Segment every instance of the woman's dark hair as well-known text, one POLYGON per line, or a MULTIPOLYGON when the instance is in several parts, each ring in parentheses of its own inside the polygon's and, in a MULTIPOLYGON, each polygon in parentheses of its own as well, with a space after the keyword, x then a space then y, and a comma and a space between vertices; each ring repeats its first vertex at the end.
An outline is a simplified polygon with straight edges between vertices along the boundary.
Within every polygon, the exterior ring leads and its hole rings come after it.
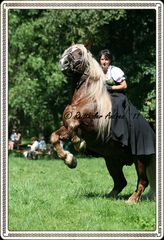
POLYGON ((105 50, 101 50, 99 54, 99 62, 100 60, 102 55, 103 55, 111 61, 111 64, 114 60, 114 57, 112 53, 109 49, 103 49, 105 50))

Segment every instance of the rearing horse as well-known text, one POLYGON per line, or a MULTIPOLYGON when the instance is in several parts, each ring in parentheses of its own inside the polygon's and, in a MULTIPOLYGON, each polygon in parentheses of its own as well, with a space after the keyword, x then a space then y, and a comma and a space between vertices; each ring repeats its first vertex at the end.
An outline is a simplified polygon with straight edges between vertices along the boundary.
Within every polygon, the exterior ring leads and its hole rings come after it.
POLYGON ((105 158, 107 168, 114 182, 114 186, 108 196, 111 197, 116 197, 123 189, 128 184, 123 173, 122 169, 124 165, 130 165, 135 164, 137 174, 138 178, 136 190, 131 195, 128 200, 129 203, 135 203, 139 201, 142 193, 150 183, 151 192, 154 198, 155 194, 156 178, 155 156, 153 155, 137 156, 132 154, 128 147, 124 146, 118 141, 113 140, 111 137, 111 119, 110 114, 112 111, 112 104, 110 95, 106 88, 105 83, 104 74, 98 62, 94 59, 89 51, 81 44, 76 44, 65 50, 60 61, 62 72, 73 80, 74 90, 73 95, 71 100, 71 104, 66 107, 63 114, 63 126, 51 134, 51 141, 59 157, 64 160, 65 164, 71 168, 75 168, 77 164, 76 158, 68 151, 64 150, 62 141, 66 141, 71 140, 74 145, 75 149, 81 149, 86 142, 87 148, 105 158))

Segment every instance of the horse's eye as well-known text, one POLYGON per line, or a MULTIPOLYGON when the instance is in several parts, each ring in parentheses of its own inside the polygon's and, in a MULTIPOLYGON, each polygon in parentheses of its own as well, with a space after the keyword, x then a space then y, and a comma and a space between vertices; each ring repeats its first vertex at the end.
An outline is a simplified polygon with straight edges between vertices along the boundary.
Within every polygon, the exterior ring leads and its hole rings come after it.
POLYGON ((81 57, 82 55, 82 53, 80 49, 79 54, 81 57))
POLYGON ((80 49, 76 49, 78 50, 74 51, 73 55, 75 59, 76 57, 76 59, 82 56, 82 53, 80 49))

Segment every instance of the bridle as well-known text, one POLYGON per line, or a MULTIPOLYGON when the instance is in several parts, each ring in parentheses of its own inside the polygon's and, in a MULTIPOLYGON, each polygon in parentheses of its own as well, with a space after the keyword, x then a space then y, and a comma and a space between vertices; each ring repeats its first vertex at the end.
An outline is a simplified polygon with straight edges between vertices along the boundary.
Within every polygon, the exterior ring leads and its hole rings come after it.
POLYGON ((73 52, 69 52, 67 55, 68 60, 70 65, 69 67, 72 73, 76 74, 80 74, 80 75, 84 73, 84 68, 85 66, 84 59, 75 59, 74 54, 73 56, 74 50, 73 52))

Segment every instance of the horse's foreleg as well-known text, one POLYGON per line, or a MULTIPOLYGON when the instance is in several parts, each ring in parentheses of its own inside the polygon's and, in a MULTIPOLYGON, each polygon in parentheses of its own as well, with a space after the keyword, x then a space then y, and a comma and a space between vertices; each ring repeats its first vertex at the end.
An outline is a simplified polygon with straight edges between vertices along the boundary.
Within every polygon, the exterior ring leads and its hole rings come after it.
POLYGON ((70 139, 70 133, 68 129, 67 130, 64 126, 57 130, 57 131, 52 133, 51 136, 51 142, 54 146, 54 148, 56 151, 58 156, 64 161, 67 166, 71 168, 75 168, 77 166, 77 162, 74 156, 68 151, 64 150, 63 146, 62 141, 66 141, 70 139))
POLYGON ((81 152, 79 151, 85 150, 86 146, 86 142, 80 137, 81 135, 81 131, 79 127, 78 129, 79 123, 79 121, 74 119, 73 119, 69 122, 68 126, 71 131, 72 135, 71 133, 72 137, 71 135, 71 141, 76 151, 81 152))
POLYGON ((142 194, 147 186, 148 186, 148 179, 146 173, 146 161, 145 161, 138 159, 139 160, 135 160, 135 166, 137 173, 138 179, 136 191, 132 194, 128 200, 128 203, 135 203, 139 202, 140 199, 142 194))
POLYGON ((122 169, 122 165, 118 162, 112 161, 112 163, 109 159, 105 159, 107 168, 109 172, 109 173, 113 179, 114 183, 114 186, 112 190, 108 195, 108 197, 116 197, 123 189, 127 184, 127 182, 124 176, 122 169))
POLYGON ((86 142, 82 139, 76 135, 76 132, 75 135, 72 137, 71 142, 73 143, 75 150, 79 152, 86 149, 86 142))

